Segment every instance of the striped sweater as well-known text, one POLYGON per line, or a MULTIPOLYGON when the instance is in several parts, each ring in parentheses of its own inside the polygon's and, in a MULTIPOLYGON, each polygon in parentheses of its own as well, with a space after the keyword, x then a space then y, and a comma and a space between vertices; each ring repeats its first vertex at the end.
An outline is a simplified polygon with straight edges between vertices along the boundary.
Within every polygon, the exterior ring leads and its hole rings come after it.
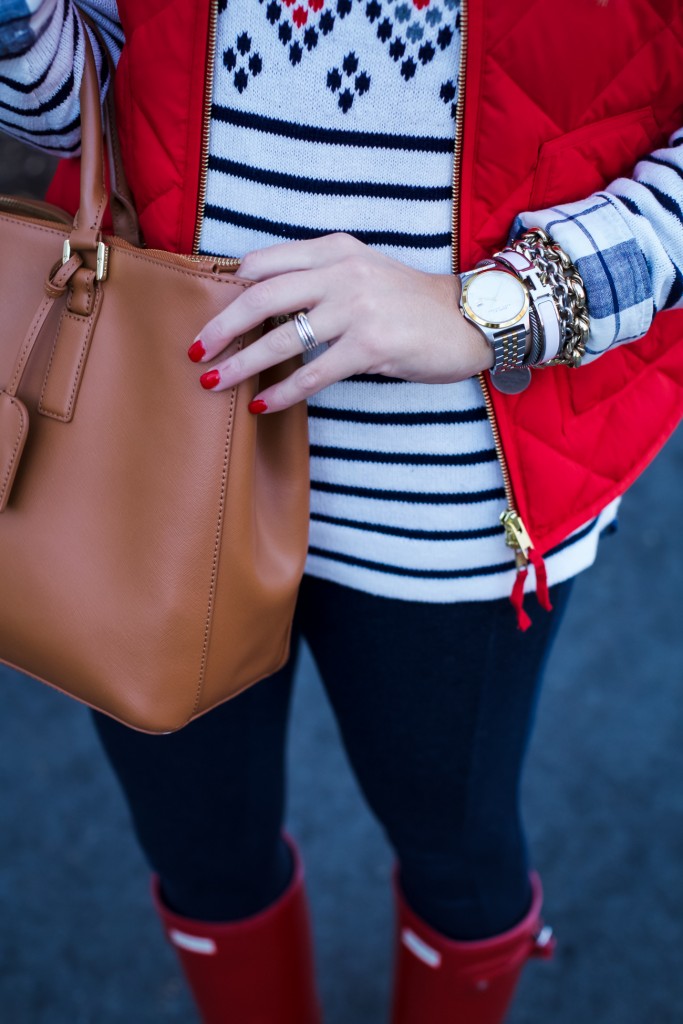
MULTIPOLYGON (((202 252, 239 256, 256 247, 342 230, 425 272, 450 272, 454 125, 458 96, 458 0, 305 0, 219 0, 207 190, 200 242, 202 252)), ((433 602, 494 599, 509 594, 516 570, 498 518, 505 504, 502 479, 478 381, 429 386, 367 375, 334 384, 309 401, 311 452, 311 532, 308 572, 385 597, 433 602)), ((645 333, 656 310, 683 305, 683 134, 679 132, 665 149, 638 164, 632 180, 618 180, 602 193, 548 211, 521 212, 514 230, 534 223, 546 227, 575 260, 586 284, 591 325, 588 359, 645 333)), ((82 65, 82 30, 72 0, 15 0, 0 30, 0 120, 6 130, 51 152, 70 155, 78 149, 77 89, 82 65)), ((568 578, 593 562, 601 530, 615 518, 612 505, 546 556, 550 583, 568 578)), ((113 0, 86 0, 78 5, 97 19, 115 56, 122 38, 113 0)))

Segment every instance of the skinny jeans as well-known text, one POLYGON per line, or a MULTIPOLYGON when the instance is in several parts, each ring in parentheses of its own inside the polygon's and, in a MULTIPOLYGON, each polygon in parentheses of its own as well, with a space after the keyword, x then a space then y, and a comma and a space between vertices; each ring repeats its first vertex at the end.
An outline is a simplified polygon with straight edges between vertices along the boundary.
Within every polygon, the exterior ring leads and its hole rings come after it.
POLYGON ((380 822, 397 858, 402 888, 410 905, 426 922, 448 937, 467 940, 489 937, 515 925, 525 914, 530 903, 529 862, 519 803, 519 784, 544 666, 568 597, 572 581, 550 588, 554 611, 534 610, 533 628, 521 634, 508 600, 438 605, 382 598, 307 576, 302 584, 295 618, 292 657, 285 668, 175 733, 161 736, 141 734, 93 711, 97 732, 126 796, 137 836, 152 869, 159 874, 165 899, 176 912, 198 920, 227 921, 245 918, 269 905, 288 885, 292 869, 290 853, 281 836, 285 811, 285 750, 296 653, 301 638, 309 644, 334 714, 348 759, 369 807, 380 822))

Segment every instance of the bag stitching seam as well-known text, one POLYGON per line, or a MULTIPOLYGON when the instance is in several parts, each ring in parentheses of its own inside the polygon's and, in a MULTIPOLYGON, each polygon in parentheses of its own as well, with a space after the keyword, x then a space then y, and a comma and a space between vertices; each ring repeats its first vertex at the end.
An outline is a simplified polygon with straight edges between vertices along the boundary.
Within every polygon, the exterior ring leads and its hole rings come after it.
POLYGON ((19 415, 19 432, 12 451, 8 466, 5 472, 0 490, 0 503, 1 505, 6 495, 21 440, 24 434, 25 418, 21 404, 15 400, 14 396, 8 395, 12 407, 15 408, 19 415))
POLYGON ((208 656, 211 626, 215 601, 215 592, 217 583, 218 567, 225 510, 225 505, 230 458, 232 447, 231 443, 235 414, 237 387, 232 389, 230 404, 226 442, 222 472, 218 514, 214 546, 209 594, 198 682, 191 717, 196 716, 199 706, 204 682, 208 656))

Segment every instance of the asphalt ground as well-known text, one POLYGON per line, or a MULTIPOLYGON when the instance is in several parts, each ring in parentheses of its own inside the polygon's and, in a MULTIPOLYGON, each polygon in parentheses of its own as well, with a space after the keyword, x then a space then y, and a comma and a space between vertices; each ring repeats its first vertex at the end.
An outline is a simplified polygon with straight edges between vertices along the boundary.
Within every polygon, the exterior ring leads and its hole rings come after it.
MULTIPOLYGON (((544 879, 547 917, 560 939, 555 961, 528 965, 509 1023, 683 1024, 683 627, 682 623, 683 553, 680 524, 683 489, 683 436, 679 431, 623 503, 618 535, 603 540, 597 565, 578 580, 563 630, 550 663, 525 779, 525 807, 534 859, 544 879)), ((0 667, 4 713, 0 717, 0 1024, 193 1024, 197 1019, 149 904, 147 871, 131 834, 126 809, 81 706, 35 682, 0 667)), ((301 659, 291 729, 288 823, 303 849, 312 906, 326 1024, 382 1024, 387 1018, 392 929, 390 888, 391 852, 351 778, 334 723, 309 657, 301 659)), ((43 158, 9 142, 0 145, 0 191, 40 191, 48 169, 43 158)))

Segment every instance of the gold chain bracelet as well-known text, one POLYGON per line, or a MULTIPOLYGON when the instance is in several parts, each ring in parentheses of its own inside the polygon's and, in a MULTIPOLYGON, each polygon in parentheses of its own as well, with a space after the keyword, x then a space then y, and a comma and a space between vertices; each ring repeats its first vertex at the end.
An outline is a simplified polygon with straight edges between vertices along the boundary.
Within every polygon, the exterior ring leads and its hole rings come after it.
POLYGON ((540 365, 541 367, 563 365, 575 368, 580 365, 585 352, 590 327, 583 281, 577 269, 565 251, 539 226, 526 231, 510 244, 514 249, 534 262, 544 284, 550 287, 557 309, 562 337, 561 349, 556 357, 540 365))

